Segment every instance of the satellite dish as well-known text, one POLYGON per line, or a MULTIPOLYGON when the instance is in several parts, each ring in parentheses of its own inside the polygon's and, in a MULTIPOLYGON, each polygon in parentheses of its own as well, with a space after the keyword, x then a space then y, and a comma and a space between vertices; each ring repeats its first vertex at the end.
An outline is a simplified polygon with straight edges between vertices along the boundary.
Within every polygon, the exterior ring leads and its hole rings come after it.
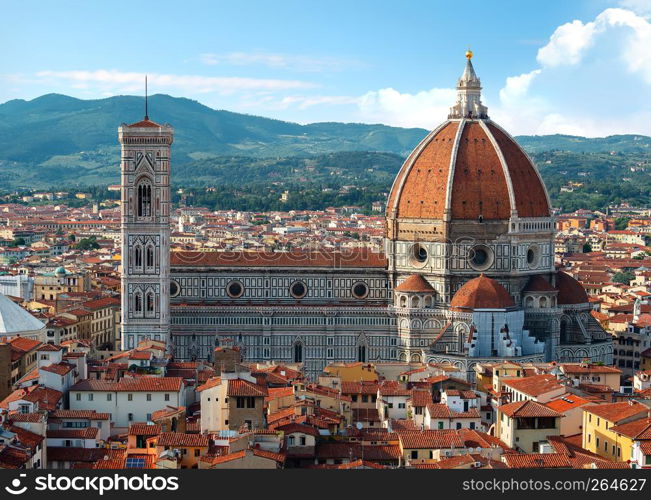
POLYGON ((363 424, 361 422, 357 422, 355 425, 358 430, 362 430, 363 428, 363 424))

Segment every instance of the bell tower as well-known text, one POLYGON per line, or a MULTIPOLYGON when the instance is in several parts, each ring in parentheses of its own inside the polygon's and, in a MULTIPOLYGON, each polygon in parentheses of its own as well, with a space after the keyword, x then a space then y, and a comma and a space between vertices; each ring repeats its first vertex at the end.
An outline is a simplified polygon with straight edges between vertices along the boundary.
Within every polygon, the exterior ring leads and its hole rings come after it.
POLYGON ((136 347, 139 341, 147 339, 166 341, 169 350, 170 336, 169 288, 170 284, 170 153, 173 140, 173 128, 168 125, 160 125, 148 119, 146 107, 144 120, 130 125, 122 124, 118 130, 121 147, 121 209, 122 267, 121 281, 122 289, 121 309, 122 349, 127 350, 136 347))

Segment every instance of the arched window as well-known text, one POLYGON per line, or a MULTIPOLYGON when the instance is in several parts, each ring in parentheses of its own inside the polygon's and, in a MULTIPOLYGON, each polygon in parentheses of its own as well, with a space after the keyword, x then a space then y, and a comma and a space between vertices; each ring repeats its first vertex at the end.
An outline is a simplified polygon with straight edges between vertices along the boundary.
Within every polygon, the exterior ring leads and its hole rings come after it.
POLYGON ((137 217, 149 217, 152 215, 151 206, 151 183, 147 180, 143 180, 138 184, 137 191, 137 217))
POLYGON ((146 266, 149 267, 153 267, 154 265, 154 250, 152 246, 148 246, 146 250, 146 266))
POLYGON ((547 298, 545 297, 541 297, 539 300, 539 304, 541 308, 546 308, 547 306, 547 298))
POLYGON ((142 296, 140 292, 137 292, 134 297, 134 308, 136 313, 142 312, 142 296))
POLYGON ((303 361, 303 346, 301 343, 297 343, 295 344, 294 345, 294 353, 293 358, 294 362, 299 363, 303 361))
POLYGON ((135 266, 137 267, 141 267, 142 265, 142 248, 140 245, 136 245, 135 249, 134 250, 134 254, 135 266))
POLYGON ((146 311, 149 312, 154 312, 154 293, 152 292, 148 292, 146 296, 146 311))
POLYGON ((361 345, 359 346, 358 347, 358 361, 361 362, 365 362, 367 361, 366 356, 366 347, 365 345, 361 345))

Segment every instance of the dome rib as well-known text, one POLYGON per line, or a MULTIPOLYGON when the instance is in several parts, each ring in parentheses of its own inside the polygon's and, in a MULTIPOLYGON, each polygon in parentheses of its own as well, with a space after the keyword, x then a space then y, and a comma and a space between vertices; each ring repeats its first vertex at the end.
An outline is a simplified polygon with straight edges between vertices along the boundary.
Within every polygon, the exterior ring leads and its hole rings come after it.
POLYGON ((500 162, 505 178, 509 199, 511 216, 517 216, 517 206, 513 184, 507 162, 501 149, 498 144, 496 139, 484 121, 479 121, 480 125, 491 142, 500 162))
POLYGON ((486 125, 495 139, 502 153, 508 156, 509 160, 506 164, 513 187, 514 193, 521 194, 515 198, 515 207, 519 217, 549 217, 551 213, 551 204, 541 176, 534 164, 526 153, 508 133, 494 122, 490 121, 486 125), (523 197, 523 192, 529 196, 523 197))
POLYGON ((478 121, 468 121, 465 126, 460 138, 455 165, 454 178, 449 195, 451 199, 450 203, 451 219, 476 220, 481 216, 485 220, 504 220, 510 217, 509 193, 507 188, 505 175, 496 150, 478 121))

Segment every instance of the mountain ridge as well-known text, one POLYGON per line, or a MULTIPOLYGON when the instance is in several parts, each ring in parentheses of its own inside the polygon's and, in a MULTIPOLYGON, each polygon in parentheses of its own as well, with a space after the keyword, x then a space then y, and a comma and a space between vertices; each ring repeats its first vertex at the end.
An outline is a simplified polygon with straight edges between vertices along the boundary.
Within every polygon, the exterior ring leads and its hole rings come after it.
MULTIPOLYGON (((30 100, 14 99, 0 105, 0 182, 8 187, 36 185, 42 186, 73 182, 108 183, 118 178, 119 145, 117 139, 117 127, 123 123, 135 123, 144 116, 144 97, 126 95, 86 100, 52 92, 30 100)), ((210 167, 211 161, 223 165, 227 157, 252 158, 251 165, 263 158, 274 159, 315 156, 349 152, 377 152, 379 161, 386 165, 386 158, 381 154, 394 154, 404 158, 429 132, 421 128, 402 128, 379 124, 324 122, 301 124, 265 117, 211 108, 195 100, 163 94, 149 96, 150 115, 155 122, 172 124, 175 130, 174 155, 175 170, 189 172, 196 165, 210 167)), ((544 136, 519 136, 515 138, 531 155, 549 151, 568 151, 574 153, 651 153, 651 137, 635 134, 615 135, 603 138, 590 138, 556 134, 544 136)))

